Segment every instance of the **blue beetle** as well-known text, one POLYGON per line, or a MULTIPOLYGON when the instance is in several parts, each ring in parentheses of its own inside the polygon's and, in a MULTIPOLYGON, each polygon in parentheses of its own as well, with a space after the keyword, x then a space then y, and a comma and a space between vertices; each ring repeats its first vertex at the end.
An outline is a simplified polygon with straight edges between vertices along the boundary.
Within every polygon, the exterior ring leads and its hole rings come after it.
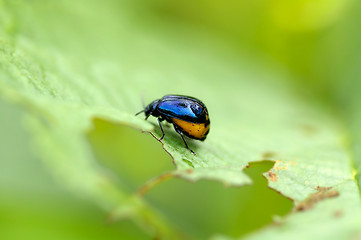
POLYGON ((167 95, 159 99, 155 100, 145 107, 146 108, 135 115, 145 112, 146 121, 150 115, 157 117, 160 128, 162 132, 162 136, 159 140, 163 139, 165 135, 161 122, 165 120, 173 125, 176 132, 181 136, 186 148, 190 150, 194 154, 195 154, 188 146, 183 136, 184 135, 190 138, 204 141, 210 129, 210 121, 208 111, 205 105, 199 100, 192 97, 181 95, 167 95))

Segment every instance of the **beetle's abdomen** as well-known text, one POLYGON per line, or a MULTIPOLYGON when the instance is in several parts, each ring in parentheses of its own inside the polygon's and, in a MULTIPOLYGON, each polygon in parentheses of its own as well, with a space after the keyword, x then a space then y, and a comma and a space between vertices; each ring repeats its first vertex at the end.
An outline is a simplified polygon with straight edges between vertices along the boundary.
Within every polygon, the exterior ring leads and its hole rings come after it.
POLYGON ((171 119, 182 131, 186 136, 196 139, 203 140, 205 139, 208 133, 210 128, 210 124, 208 123, 195 123, 189 122, 175 118, 171 118, 171 119))

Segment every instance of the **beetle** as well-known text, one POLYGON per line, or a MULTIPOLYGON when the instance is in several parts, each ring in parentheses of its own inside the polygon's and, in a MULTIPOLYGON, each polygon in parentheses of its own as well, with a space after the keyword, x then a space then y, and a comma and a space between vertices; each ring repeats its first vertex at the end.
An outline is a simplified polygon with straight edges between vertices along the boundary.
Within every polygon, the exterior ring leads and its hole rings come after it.
POLYGON ((210 121, 208 111, 203 102, 193 97, 182 95, 167 95, 159 99, 155 100, 148 105, 141 111, 136 114, 137 115, 143 112, 145 113, 145 120, 147 120, 149 116, 153 116, 157 118, 162 134, 162 135, 159 139, 160 142, 164 137, 165 133, 162 126, 162 121, 166 121, 173 124, 175 131, 181 136, 186 148, 196 155, 189 147, 183 136, 184 135, 190 138, 203 141, 205 140, 210 129, 210 121))

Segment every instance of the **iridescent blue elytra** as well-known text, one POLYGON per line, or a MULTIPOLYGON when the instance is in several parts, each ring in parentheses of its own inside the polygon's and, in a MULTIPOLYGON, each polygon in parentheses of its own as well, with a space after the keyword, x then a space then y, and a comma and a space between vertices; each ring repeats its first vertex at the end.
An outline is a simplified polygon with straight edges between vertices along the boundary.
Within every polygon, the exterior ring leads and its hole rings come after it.
POLYGON ((210 123, 208 111, 205 105, 199 100, 195 98, 187 96, 179 95, 167 95, 162 98, 154 101, 149 104, 146 108, 135 115, 137 115, 142 112, 144 112, 147 119, 151 115, 158 118, 159 125, 162 132, 162 137, 158 140, 162 140, 164 138, 165 134, 163 130, 161 122, 165 120, 173 125, 176 132, 180 134, 187 149, 189 149, 194 155, 194 153, 188 146, 183 136, 184 135, 190 138, 200 140, 202 141, 205 140, 210 128, 210 123))

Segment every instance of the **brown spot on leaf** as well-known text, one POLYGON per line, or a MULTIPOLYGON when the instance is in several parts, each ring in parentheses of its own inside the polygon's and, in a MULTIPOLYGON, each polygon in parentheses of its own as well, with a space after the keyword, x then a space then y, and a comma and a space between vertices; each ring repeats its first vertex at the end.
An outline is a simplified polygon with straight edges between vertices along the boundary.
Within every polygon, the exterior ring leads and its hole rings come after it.
POLYGON ((318 130, 314 126, 306 124, 302 125, 301 124, 301 128, 304 133, 308 136, 312 136, 316 134, 318 130))
POLYGON ((333 188, 331 187, 326 187, 316 186, 315 189, 316 190, 320 192, 324 192, 329 190, 333 188))
POLYGON ((276 154, 275 152, 267 151, 268 152, 264 152, 261 157, 264 161, 265 160, 273 158, 277 155, 276 154))
POLYGON ((268 171, 268 176, 270 181, 275 182, 279 179, 278 178, 277 174, 274 173, 270 171, 268 171))
POLYGON ((277 172, 278 171, 280 170, 279 166, 282 161, 283 160, 276 160, 275 163, 274 168, 277 172))
POLYGON ((339 192, 336 190, 332 190, 331 191, 332 187, 323 187, 317 186, 315 189, 318 191, 315 193, 310 194, 310 196, 306 199, 303 201, 298 203, 295 207, 295 211, 305 211, 313 208, 319 201, 329 198, 333 198, 339 196, 339 192))
POLYGON ((340 210, 336 210, 333 214, 335 218, 339 218, 343 216, 343 212, 340 210))
POLYGON ((274 169, 277 171, 283 170, 287 170, 291 164, 292 166, 296 165, 296 163, 292 161, 288 162, 285 162, 281 160, 276 160, 275 162, 274 169))

